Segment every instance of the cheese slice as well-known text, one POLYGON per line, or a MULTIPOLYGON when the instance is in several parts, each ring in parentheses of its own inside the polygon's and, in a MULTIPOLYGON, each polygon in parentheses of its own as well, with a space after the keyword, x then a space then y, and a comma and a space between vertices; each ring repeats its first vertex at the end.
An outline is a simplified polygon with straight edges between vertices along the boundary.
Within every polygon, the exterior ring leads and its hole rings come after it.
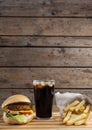
POLYGON ((4 111, 11 112, 13 114, 17 114, 21 113, 26 114, 30 114, 34 113, 32 109, 30 110, 25 110, 15 111, 7 109, 4 111))

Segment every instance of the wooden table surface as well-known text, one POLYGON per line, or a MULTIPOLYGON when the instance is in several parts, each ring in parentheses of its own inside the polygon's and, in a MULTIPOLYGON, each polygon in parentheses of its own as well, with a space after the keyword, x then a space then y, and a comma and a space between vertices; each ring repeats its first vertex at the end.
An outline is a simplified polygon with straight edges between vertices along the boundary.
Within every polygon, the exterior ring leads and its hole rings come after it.
POLYGON ((67 126, 61 125, 61 122, 59 113, 55 112, 54 111, 52 119, 46 120, 41 120, 33 119, 32 122, 29 123, 24 125, 8 125, 3 122, 2 118, 1 117, 0 124, 0 130, 12 130, 10 129, 15 130, 92 130, 92 125, 88 125, 76 126, 67 126))

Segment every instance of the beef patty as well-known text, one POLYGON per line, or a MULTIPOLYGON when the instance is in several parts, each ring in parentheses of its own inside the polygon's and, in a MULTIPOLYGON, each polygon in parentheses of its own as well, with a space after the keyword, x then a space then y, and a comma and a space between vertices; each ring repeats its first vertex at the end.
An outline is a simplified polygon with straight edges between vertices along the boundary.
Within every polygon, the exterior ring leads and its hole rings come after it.
POLYGON ((19 111, 22 110, 30 110, 32 107, 31 103, 24 103, 26 102, 22 103, 24 102, 20 102, 16 103, 10 104, 7 106, 9 110, 19 111))

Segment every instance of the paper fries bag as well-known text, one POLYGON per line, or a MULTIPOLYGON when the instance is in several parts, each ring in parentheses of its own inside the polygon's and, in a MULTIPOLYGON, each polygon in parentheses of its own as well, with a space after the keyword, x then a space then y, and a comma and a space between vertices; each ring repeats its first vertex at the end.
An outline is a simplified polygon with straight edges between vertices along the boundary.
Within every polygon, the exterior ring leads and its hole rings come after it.
POLYGON ((56 104, 59 109, 59 110, 62 117, 64 107, 69 104, 75 100, 78 100, 76 99, 81 100, 86 100, 86 102, 89 102, 87 103, 92 104, 92 99, 91 101, 90 97, 87 96, 79 93, 72 93, 68 92, 64 93, 56 92, 58 93, 55 93, 56 104))

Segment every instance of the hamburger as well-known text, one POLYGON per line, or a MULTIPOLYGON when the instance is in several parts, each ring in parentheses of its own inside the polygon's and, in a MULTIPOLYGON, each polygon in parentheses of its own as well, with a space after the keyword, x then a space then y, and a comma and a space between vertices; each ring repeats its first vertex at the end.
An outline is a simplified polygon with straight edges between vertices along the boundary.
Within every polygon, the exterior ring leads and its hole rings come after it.
POLYGON ((28 97, 25 97, 27 96, 16 94, 18 95, 14 95, 7 98, 2 104, 1 108, 4 110, 3 117, 4 122, 8 124, 24 124, 29 122, 33 119, 34 115, 33 109, 32 108, 32 104, 28 97))

